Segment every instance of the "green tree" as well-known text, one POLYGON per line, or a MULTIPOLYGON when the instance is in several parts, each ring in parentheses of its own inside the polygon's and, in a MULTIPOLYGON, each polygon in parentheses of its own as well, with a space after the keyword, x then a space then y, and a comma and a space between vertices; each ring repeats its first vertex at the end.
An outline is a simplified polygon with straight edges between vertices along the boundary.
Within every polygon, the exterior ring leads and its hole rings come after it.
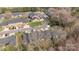
POLYGON ((16 35, 16 48, 17 46, 18 50, 22 51, 27 49, 26 48, 23 43, 23 32, 17 32, 16 35))

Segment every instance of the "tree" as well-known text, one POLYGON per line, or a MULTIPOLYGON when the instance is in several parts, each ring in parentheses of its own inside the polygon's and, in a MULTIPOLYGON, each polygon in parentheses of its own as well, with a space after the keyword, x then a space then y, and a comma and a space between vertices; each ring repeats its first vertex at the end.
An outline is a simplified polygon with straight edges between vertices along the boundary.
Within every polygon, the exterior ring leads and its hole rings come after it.
POLYGON ((25 50, 26 50, 26 48, 23 43, 23 32, 17 32, 16 35, 16 48, 17 46, 18 50, 22 50, 20 51, 25 50))

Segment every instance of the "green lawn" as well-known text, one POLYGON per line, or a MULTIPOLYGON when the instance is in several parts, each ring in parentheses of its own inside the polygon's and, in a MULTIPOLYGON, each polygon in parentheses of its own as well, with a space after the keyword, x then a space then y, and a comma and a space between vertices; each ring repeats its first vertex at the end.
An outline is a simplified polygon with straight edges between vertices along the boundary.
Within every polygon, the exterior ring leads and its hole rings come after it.
POLYGON ((8 22, 8 19, 0 19, 0 23, 8 22))
POLYGON ((36 21, 34 22, 28 22, 28 26, 29 25, 32 27, 34 27, 42 25, 44 23, 41 21, 36 21))

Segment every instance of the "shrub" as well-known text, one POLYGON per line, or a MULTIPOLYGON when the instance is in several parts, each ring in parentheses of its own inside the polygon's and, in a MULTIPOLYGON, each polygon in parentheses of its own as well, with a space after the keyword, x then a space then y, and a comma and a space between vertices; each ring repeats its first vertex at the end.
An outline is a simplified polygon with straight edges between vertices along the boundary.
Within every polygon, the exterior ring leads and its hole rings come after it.
POLYGON ((66 40, 67 33, 64 31, 62 27, 55 26, 51 28, 52 33, 50 34, 52 35, 51 39, 53 43, 54 47, 59 43, 62 41, 66 40))
POLYGON ((0 49, 3 51, 17 51, 17 48, 11 45, 7 45, 5 46, 4 46, 0 49))
POLYGON ((37 41, 33 41, 35 42, 32 41, 31 43, 28 44, 28 50, 37 51, 44 50, 48 50, 48 48, 52 46, 52 43, 50 39, 44 40, 46 39, 41 39, 37 41))
POLYGON ((16 29, 16 27, 12 25, 8 28, 11 30, 16 29))
POLYGON ((48 10, 49 20, 49 24, 52 26, 57 25, 55 26, 60 26, 64 27, 68 25, 69 26, 72 21, 73 23, 75 19, 74 18, 73 16, 72 18, 71 12, 71 8, 49 8, 48 10))
POLYGON ((76 40, 78 39, 79 35, 79 27, 78 27, 74 29, 72 33, 72 37, 76 40))
POLYGON ((1 25, 0 27, 0 31, 4 30, 3 29, 1 25))

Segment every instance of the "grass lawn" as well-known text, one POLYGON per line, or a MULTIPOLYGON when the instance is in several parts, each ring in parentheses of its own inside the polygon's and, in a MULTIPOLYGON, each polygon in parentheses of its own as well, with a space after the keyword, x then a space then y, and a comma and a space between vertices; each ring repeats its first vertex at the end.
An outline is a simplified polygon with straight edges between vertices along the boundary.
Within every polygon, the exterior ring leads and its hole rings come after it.
POLYGON ((0 23, 8 22, 8 19, 0 19, 0 23))
POLYGON ((31 26, 32 27, 34 27, 42 25, 44 23, 41 21, 36 21, 34 22, 28 22, 27 24, 31 26))

